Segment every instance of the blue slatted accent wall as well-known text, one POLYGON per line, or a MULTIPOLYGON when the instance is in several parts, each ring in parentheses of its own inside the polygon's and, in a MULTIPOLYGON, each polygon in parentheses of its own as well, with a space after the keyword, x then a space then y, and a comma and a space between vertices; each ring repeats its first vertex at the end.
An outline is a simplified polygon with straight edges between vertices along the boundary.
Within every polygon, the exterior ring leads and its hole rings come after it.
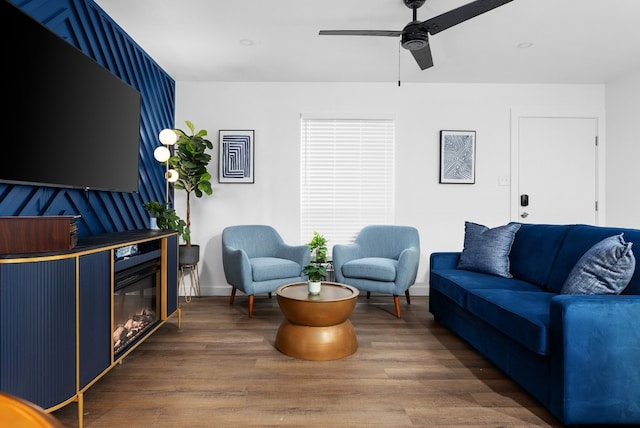
POLYGON ((0 183, 0 216, 81 215, 78 224, 78 235, 82 237, 106 233, 148 228, 148 215, 142 205, 150 200, 165 201, 164 170, 153 157, 153 151, 159 144, 157 136, 161 128, 174 127, 175 99, 175 81, 92 0, 10 0, 16 5, 72 44, 140 92, 142 100, 140 138, 139 193, 90 191, 19 185, 0 183))

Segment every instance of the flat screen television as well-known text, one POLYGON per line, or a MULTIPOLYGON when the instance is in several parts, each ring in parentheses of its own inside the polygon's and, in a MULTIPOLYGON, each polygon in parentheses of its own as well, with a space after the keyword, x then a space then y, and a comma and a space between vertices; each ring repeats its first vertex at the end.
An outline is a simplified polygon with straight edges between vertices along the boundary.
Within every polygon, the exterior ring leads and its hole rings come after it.
POLYGON ((6 0, 0 0, 0 37, 3 72, 0 100, 4 113, 0 114, 2 149, 0 169, 0 182, 124 192, 138 192, 141 100, 139 92, 33 18, 6 0))

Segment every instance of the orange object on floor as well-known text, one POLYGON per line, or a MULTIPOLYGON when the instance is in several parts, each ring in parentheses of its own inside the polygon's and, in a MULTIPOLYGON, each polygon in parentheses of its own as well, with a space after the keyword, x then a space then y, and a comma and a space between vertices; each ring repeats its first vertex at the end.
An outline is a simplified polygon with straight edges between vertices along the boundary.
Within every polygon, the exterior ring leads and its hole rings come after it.
POLYGON ((63 425, 54 417, 46 412, 38 406, 23 399, 4 393, 0 393, 0 426, 4 427, 21 428, 34 428, 38 427, 49 428, 63 428, 63 425))

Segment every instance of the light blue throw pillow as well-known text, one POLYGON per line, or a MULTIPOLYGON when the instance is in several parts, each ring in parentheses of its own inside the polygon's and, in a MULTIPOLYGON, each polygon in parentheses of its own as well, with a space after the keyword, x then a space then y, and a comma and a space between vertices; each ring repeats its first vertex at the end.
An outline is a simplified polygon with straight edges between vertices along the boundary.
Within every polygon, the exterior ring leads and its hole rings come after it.
POLYGON ((512 278, 510 271, 510 263, 509 256, 516 232, 520 229, 520 224, 516 223, 511 223, 491 229, 485 226, 470 222, 465 222, 465 228, 464 247, 459 259, 457 268, 491 274, 508 278, 512 278))
POLYGON ((622 234, 606 238, 591 247, 579 260, 570 272, 561 289, 561 294, 620 294, 629 283, 634 273, 636 261, 632 249, 632 243, 625 242, 622 234))

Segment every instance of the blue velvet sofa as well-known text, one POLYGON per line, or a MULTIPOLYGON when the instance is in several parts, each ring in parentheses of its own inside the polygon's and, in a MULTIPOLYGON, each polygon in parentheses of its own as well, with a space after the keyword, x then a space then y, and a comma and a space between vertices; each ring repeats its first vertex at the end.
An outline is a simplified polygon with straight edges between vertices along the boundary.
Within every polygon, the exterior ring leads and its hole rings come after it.
POLYGON ((632 243, 632 248, 640 255, 640 230, 582 225, 544 225, 520 224, 511 245, 509 256, 511 278, 457 268, 461 252, 433 253, 430 258, 430 279, 429 310, 437 320, 460 336, 540 402, 565 425, 586 424, 640 424, 640 265, 630 269, 631 280, 620 294, 561 294, 562 288, 573 267, 591 247, 605 238, 622 233, 625 241, 632 243))

